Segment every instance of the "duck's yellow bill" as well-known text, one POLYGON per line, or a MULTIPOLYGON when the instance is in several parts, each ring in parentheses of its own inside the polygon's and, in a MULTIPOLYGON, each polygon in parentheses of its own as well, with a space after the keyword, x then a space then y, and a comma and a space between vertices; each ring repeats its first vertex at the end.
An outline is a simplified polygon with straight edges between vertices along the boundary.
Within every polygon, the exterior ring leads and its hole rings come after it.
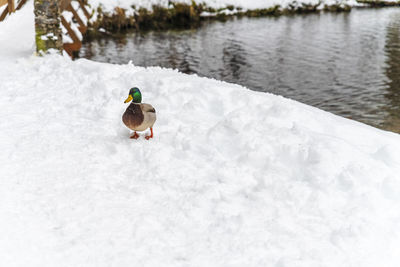
POLYGON ((133 98, 130 94, 128 97, 124 102, 125 103, 126 103, 130 102, 133 98))

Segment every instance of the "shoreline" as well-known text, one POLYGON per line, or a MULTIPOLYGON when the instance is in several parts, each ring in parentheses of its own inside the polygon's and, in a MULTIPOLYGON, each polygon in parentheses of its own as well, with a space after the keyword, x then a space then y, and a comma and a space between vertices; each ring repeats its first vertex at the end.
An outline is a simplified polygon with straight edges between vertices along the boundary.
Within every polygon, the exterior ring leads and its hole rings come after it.
POLYGON ((311 14, 329 12, 350 12, 354 8, 377 8, 395 6, 400 6, 400 1, 396 2, 380 1, 364 1, 360 0, 358 6, 353 6, 341 3, 329 5, 320 3, 314 4, 300 4, 294 5, 290 4, 284 8, 280 5, 276 5, 268 8, 243 10, 245 9, 231 5, 221 8, 212 8, 203 3, 198 5, 194 0, 191 4, 172 2, 170 3, 169 7, 164 7, 160 5, 153 5, 152 10, 142 7, 131 6, 131 10, 119 7, 115 7, 112 12, 104 10, 101 5, 96 8, 92 18, 89 22, 90 30, 89 35, 93 36, 107 31, 116 32, 121 32, 132 29, 139 31, 185 29, 196 28, 200 26, 202 22, 211 20, 224 21, 234 17, 264 17, 271 16, 275 17, 284 15, 311 14))

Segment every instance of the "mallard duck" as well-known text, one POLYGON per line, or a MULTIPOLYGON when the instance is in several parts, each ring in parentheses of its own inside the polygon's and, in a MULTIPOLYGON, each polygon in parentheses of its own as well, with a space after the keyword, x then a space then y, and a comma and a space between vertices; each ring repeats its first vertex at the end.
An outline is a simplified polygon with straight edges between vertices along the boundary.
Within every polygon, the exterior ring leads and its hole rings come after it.
POLYGON ((122 117, 123 123, 130 129, 134 131, 134 134, 129 138, 133 139, 137 139, 139 136, 136 131, 144 131, 148 128, 150 128, 151 134, 145 137, 148 140, 153 137, 153 130, 152 128, 156 120, 156 112, 153 106, 149 104, 141 103, 142 99, 142 95, 140 90, 136 87, 130 89, 128 98, 126 99, 124 103, 132 102, 127 108, 122 117))

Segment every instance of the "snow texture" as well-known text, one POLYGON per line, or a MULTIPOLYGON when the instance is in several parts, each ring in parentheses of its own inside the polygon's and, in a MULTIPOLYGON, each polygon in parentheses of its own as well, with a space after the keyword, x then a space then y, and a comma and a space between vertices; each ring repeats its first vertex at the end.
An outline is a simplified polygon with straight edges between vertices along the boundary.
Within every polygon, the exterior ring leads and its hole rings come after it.
POLYGON ((67 57, 52 55, 41 57, 31 57, 33 32, 27 33, 26 28, 33 29, 31 12, 24 8, 0 24, 0 193, 0 266, 14 267, 127 266, 201 266, 220 267, 224 266, 325 267, 349 266, 353 267, 398 267, 400 262, 400 178, 400 135, 379 130, 279 96, 252 91, 237 85, 180 73, 174 70, 99 63, 83 60, 72 61, 67 57), (130 132, 120 120, 127 105, 123 102, 132 86, 141 87, 144 102, 152 104, 158 112, 154 139, 129 139, 130 132), (5 35, 14 37, 6 43, 5 35), (15 29, 25 29, 17 34, 15 29))
POLYGON ((17 57, 22 57, 31 55, 35 49, 34 19, 33 12, 33 1, 28 1, 22 9, 16 12, 9 16, 9 14, 3 22, 0 22, 0 64, 7 60, 13 60, 17 57))
POLYGON ((400 212, 398 208, 400 195, 400 139, 398 135, 378 130, 278 96, 250 91, 239 86, 159 68, 142 68, 131 65, 120 66, 81 60, 74 62, 59 56, 49 56, 44 58, 26 58, 0 69, 2 84, 0 95, 0 158, 1 166, 0 209, 0 257, 5 266, 304 266, 398 266, 400 259, 400 212), (132 86, 142 88, 144 101, 153 104, 158 114, 154 140, 129 140, 129 131, 120 120, 126 106, 123 102, 132 86))

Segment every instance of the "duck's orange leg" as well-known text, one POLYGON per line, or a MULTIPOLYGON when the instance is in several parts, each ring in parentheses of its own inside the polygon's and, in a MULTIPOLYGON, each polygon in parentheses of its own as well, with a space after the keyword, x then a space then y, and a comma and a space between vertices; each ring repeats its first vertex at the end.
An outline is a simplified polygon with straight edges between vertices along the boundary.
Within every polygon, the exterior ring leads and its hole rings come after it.
POLYGON ((136 130, 133 135, 129 137, 132 139, 138 139, 139 137, 139 136, 136 132, 136 130))
POLYGON ((148 140, 151 138, 153 138, 153 131, 152 127, 150 127, 151 135, 149 136, 144 137, 148 140))

